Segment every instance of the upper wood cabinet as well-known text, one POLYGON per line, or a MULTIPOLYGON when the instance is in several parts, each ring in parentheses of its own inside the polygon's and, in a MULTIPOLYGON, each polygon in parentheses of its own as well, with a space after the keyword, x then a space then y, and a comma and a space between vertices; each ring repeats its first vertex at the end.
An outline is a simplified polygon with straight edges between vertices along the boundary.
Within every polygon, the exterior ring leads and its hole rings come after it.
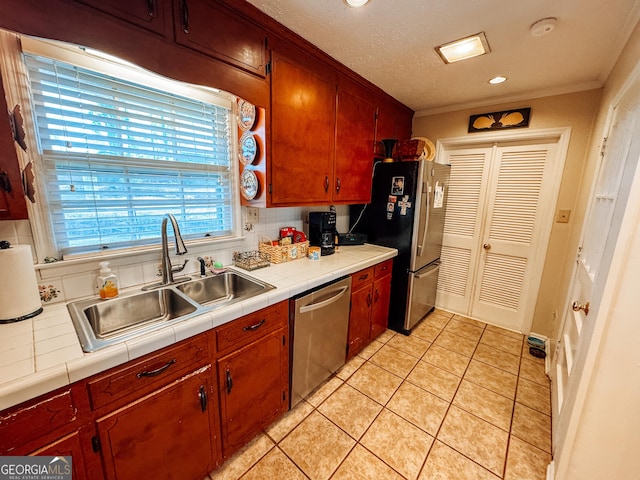
POLYGON ((270 164, 271 204, 275 206, 281 205, 324 204, 331 202, 334 185, 334 159, 336 92, 336 83, 329 73, 328 78, 319 71, 295 61, 274 51, 272 55, 271 106, 271 147, 270 164))
POLYGON ((75 0, 80 3, 88 5, 100 11, 143 28, 152 32, 164 35, 166 31, 166 13, 164 6, 171 0, 75 0))
POLYGON ((27 207, 22 184, 20 169, 11 127, 2 79, 0 77, 0 220, 16 220, 28 218, 27 207))
MULTIPOLYGON (((254 74, 264 77, 266 73, 267 58, 266 49, 266 35, 265 31, 252 22, 237 14, 228 7, 215 0, 174 0, 174 28, 176 42, 216 58, 254 74)), ((242 96, 242 92, 233 92, 238 94, 242 96)))
POLYGON ((303 57, 299 62, 274 50, 272 54, 271 124, 271 151, 270 160, 271 206, 300 205, 366 203, 370 201, 373 160, 376 105, 369 99, 370 92, 345 80, 335 72, 326 72, 322 66, 307 64, 303 57))
POLYGON ((371 194, 373 157, 374 151, 375 105, 363 97, 366 92, 362 91, 363 96, 358 96, 348 91, 339 89, 337 100, 335 160, 335 176, 333 198, 334 203, 369 203, 371 194))
POLYGON ((411 138, 412 122, 413 112, 407 108, 403 108, 385 101, 379 101, 377 108, 377 115, 375 141, 375 152, 377 156, 387 156, 381 140, 386 139, 390 139, 407 140, 411 138))

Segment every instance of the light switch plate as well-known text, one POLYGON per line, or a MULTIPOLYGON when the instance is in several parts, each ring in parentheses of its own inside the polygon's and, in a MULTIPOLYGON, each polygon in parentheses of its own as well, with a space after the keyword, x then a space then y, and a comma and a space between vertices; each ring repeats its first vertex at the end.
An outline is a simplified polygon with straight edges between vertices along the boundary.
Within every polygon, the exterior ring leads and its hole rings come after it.
POLYGON ((257 223, 259 220, 259 212, 258 208, 254 207, 247 207, 246 210, 246 219, 247 223, 252 223, 250 224, 257 223))
POLYGON ((557 214, 556 217, 556 223, 568 223, 571 212, 571 210, 569 209, 559 209, 557 214))

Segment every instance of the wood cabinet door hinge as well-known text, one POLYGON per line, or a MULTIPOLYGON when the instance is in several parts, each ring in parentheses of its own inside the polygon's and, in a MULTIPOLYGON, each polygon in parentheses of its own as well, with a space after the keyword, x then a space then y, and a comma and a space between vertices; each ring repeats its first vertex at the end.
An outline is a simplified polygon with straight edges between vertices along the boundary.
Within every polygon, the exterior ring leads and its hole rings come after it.
POLYGON ((101 451, 101 443, 99 437, 95 436, 94 435, 91 439, 92 448, 93 452, 98 453, 101 451))
POLYGON ((272 65, 270 60, 266 65, 265 68, 265 74, 267 75, 271 74, 272 70, 272 65))
POLYGON ((271 182, 268 186, 268 193, 271 194, 272 194, 272 186, 271 182))

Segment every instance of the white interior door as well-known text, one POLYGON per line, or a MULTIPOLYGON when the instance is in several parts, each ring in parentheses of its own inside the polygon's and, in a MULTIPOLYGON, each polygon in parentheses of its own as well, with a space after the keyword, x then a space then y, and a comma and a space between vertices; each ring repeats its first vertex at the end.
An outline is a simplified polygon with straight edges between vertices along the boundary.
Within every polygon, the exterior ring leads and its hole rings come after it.
POLYGON ((470 316, 514 330, 522 332, 528 329, 537 297, 545 252, 554 215, 553 207, 557 192, 553 190, 553 181, 551 163, 556 160, 556 143, 521 146, 496 147, 494 154, 492 182, 486 201, 486 216, 478 243, 479 248, 478 269, 470 312, 470 316))
POLYGON ((485 197, 489 182, 490 164, 492 149, 484 147, 448 151, 444 162, 451 165, 445 222, 441 255, 441 270, 439 275, 436 305, 441 308, 451 311, 465 314, 470 310, 471 294, 474 283, 479 244, 478 239, 480 235, 482 213, 482 202, 485 197))
POLYGON ((581 245, 576 257, 576 262, 563 317, 563 322, 557 342, 550 373, 552 380, 552 395, 554 462, 560 460, 563 451, 572 441, 585 397, 587 393, 589 380, 593 367, 593 362, 603 328, 596 322, 604 288, 627 200, 631 183, 640 155, 640 81, 623 98, 614 111, 614 120, 603 150, 603 160, 597 176, 583 230, 581 245))
POLYGON ((528 331, 535 305, 543 264, 538 258, 544 258, 552 222, 563 159, 558 157, 557 136, 553 141, 533 143, 529 140, 498 145, 447 151, 443 160, 452 165, 442 253, 442 268, 438 284, 438 307, 521 332, 528 331))

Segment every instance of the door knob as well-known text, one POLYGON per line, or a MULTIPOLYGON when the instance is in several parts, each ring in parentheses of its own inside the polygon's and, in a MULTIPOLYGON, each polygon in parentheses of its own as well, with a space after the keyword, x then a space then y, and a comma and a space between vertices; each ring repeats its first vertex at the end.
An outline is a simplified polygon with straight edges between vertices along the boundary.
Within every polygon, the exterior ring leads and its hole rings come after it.
POLYGON ((483 243, 483 248, 488 251, 489 250, 491 249, 491 244, 487 243, 485 243, 484 245, 483 243))
POLYGON ((574 301, 572 305, 572 310, 577 312, 578 311, 583 310, 585 314, 585 316, 589 314, 590 303, 588 302, 585 304, 581 304, 577 301, 574 301))

